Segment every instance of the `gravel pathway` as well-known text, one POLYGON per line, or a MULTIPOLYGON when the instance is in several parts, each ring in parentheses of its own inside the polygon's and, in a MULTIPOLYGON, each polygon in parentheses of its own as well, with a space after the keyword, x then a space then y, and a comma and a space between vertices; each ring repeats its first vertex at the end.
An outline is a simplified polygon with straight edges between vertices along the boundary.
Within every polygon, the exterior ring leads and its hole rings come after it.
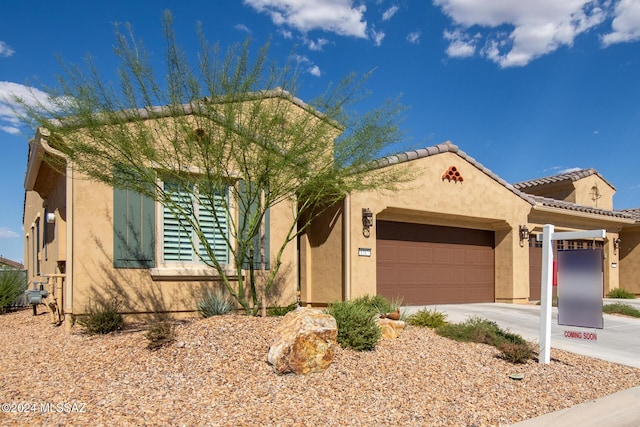
POLYGON ((512 365, 497 357, 499 352, 491 346, 456 342, 438 336, 431 330, 408 326, 398 339, 381 342, 375 351, 359 353, 338 348, 332 365, 326 371, 306 376, 277 376, 265 361, 278 318, 251 318, 234 315, 178 322, 176 343, 156 351, 147 350, 144 329, 134 327, 106 336, 85 336, 77 330, 67 335, 63 329, 49 326, 49 318, 42 307, 39 316, 33 317, 30 310, 0 315, 0 425, 103 426, 139 426, 143 425, 208 426, 501 426, 571 406, 640 384, 640 370, 552 349, 552 363, 543 367, 533 360, 524 365, 512 365), (524 379, 518 382, 508 378, 511 373, 524 373, 524 379))

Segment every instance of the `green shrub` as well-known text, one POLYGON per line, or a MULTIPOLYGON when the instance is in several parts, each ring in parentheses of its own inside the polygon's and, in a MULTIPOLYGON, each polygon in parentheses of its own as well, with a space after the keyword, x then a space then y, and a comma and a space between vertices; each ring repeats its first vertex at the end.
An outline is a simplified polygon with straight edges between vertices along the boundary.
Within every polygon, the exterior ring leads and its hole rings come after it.
POLYGON ((615 288, 610 291, 607 295, 608 298, 627 299, 635 299, 636 295, 635 294, 628 291, 623 288, 615 288))
POLYGON ((86 314, 78 318, 78 323, 85 328, 85 332, 90 335, 99 334, 107 334, 117 330, 121 329, 124 323, 123 317, 119 312, 121 308, 121 303, 116 299, 106 302, 90 304, 86 310, 86 314))
POLYGON ((446 319, 447 315, 443 313, 439 312, 435 310, 429 310, 425 308, 420 310, 412 315, 408 316, 407 323, 411 325, 423 327, 436 328, 440 327, 446 324, 446 319))
POLYGON ((522 344, 528 344, 520 335, 501 329, 496 322, 474 316, 461 323, 456 323, 446 324, 437 328, 436 332, 440 335, 457 341, 482 343, 498 347, 503 343, 522 344))
POLYGON ((201 315, 206 318, 211 316, 228 314, 232 308, 232 303, 231 299, 223 295, 218 291, 212 293, 208 291, 204 299, 201 300, 198 304, 198 310, 201 315))
POLYGON ((8 270, 0 270, 0 314, 4 313, 7 309, 16 304, 20 297, 23 296, 27 288, 26 273, 21 270, 12 269, 8 270))
POLYGON ((174 341, 175 337, 175 326, 169 320, 162 320, 154 323, 149 329, 145 335, 149 342, 146 347, 150 350, 156 350, 159 348, 167 345, 174 341))
POLYGON ((611 314, 621 314, 634 317, 640 317, 640 311, 634 307, 630 305, 621 303, 616 303, 612 304, 608 304, 603 306, 603 312, 611 314))
POLYGON ((349 348, 358 351, 373 350, 381 338, 381 331, 375 320, 378 315, 378 313, 368 299, 359 298, 355 300, 333 303, 324 311, 336 319, 338 331, 337 341, 342 347, 349 348))
POLYGON ((530 345, 526 343, 503 342, 497 347, 501 352, 501 357, 505 360, 511 363, 518 364, 522 364, 533 358, 534 353, 530 345))
POLYGON ((267 309, 267 315, 270 316, 283 316, 290 312, 294 310, 298 307, 298 304, 299 303, 295 302, 291 304, 283 307, 272 307, 267 309))

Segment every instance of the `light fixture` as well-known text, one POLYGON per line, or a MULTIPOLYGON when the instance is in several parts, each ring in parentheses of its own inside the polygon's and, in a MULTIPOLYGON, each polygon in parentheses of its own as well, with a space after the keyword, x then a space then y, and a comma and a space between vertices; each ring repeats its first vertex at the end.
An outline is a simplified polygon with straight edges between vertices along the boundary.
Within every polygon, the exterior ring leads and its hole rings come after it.
POLYGON ((523 242, 526 240, 527 242, 529 239, 530 233, 526 225, 520 225, 519 228, 519 238, 521 246, 523 246, 523 242))
POLYGON ((614 254, 618 254, 617 253, 620 248, 621 243, 621 239, 618 237, 613 240, 613 244, 614 254))
POLYGON ((372 211, 368 208, 363 208, 362 211, 363 234, 365 237, 369 237, 370 233, 370 229, 373 225, 373 215, 372 211))

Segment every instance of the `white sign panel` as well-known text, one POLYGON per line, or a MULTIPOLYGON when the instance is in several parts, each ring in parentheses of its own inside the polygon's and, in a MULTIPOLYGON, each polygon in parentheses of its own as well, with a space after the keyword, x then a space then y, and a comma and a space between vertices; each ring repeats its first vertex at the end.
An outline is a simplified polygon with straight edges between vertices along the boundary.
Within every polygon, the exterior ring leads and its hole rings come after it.
POLYGON ((601 249, 591 250, 558 251, 558 325, 603 329, 602 309, 603 305, 603 253, 601 249))

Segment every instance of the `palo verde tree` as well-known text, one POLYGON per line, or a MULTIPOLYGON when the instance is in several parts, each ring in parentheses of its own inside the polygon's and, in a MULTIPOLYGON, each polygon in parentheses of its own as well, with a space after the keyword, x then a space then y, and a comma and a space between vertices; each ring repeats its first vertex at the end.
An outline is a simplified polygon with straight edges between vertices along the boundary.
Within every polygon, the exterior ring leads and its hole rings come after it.
POLYGON ((249 41, 232 47, 223 55, 217 45, 210 45, 199 29, 200 49, 195 65, 175 40, 170 12, 166 12, 163 26, 166 43, 166 67, 158 78, 150 56, 133 36, 129 27, 123 32, 116 26, 116 54, 120 62, 117 83, 108 83, 90 60, 87 67, 65 66, 55 88, 46 88, 51 99, 33 108, 21 101, 24 120, 48 136, 49 144, 61 152, 76 171, 96 181, 139 193, 163 205, 163 221, 174 233, 164 249, 165 260, 179 260, 186 241, 189 252, 214 269, 227 290, 248 314, 258 314, 273 287, 285 247, 306 229, 311 220, 352 191, 392 187, 404 178, 397 168, 377 168, 376 158, 402 139, 398 124, 403 109, 395 99, 362 114, 356 108, 367 93, 363 86, 368 76, 350 75, 307 104, 296 99, 299 74, 294 61, 280 67, 268 59, 268 44, 253 55, 249 41), (278 242, 267 238, 269 208, 285 202, 292 206, 288 230, 278 242))

